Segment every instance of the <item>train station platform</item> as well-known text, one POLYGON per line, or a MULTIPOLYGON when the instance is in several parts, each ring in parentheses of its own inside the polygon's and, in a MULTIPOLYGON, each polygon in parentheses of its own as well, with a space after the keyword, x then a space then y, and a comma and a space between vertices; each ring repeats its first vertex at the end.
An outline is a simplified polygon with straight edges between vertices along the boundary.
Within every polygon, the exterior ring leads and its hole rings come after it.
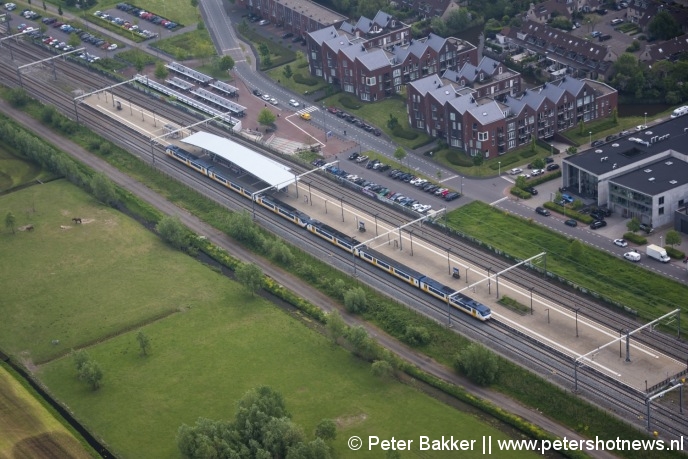
MULTIPOLYGON (((620 337, 619 331, 593 321, 561 305, 553 303, 537 294, 537 287, 532 291, 500 279, 498 283, 493 270, 488 286, 488 271, 483 267, 470 263, 454 250, 429 243, 430 236, 419 222, 399 231, 381 219, 353 206, 342 199, 328 195, 319 190, 309 189, 307 183, 299 182, 298 199, 292 184, 287 194, 280 194, 280 199, 290 205, 385 255, 417 271, 490 307, 493 317, 535 340, 572 358, 571 370, 573 374, 573 360, 588 354, 580 363, 640 392, 686 369, 686 364, 639 343, 631 335, 628 361, 626 357, 625 335, 623 341, 607 345, 611 341, 620 337), (526 307, 524 311, 511 309, 498 304, 497 294, 510 297, 526 307), (358 232, 359 221, 365 222, 366 232, 358 232), (460 278, 452 277, 455 269, 459 270, 460 278)), ((459 312, 453 311, 452 320, 474 320, 459 312)))

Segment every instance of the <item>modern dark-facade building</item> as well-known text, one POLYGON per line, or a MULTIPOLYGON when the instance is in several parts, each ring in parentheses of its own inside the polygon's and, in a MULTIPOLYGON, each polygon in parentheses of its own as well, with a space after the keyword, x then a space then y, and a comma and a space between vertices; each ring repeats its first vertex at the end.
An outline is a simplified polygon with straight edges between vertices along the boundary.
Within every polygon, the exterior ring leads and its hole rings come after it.
POLYGON ((672 222, 678 209, 686 207, 688 203, 688 117, 679 117, 647 129, 637 130, 622 138, 608 142, 601 146, 564 159, 562 166, 562 185, 578 195, 594 199, 599 206, 605 206, 625 218, 636 218, 642 222, 654 226, 661 226, 672 222))
POLYGON ((353 94, 363 101, 376 101, 401 92, 404 84, 451 69, 457 70, 466 63, 478 64, 478 54, 476 46, 463 40, 451 37, 445 38, 432 34, 423 39, 412 40, 409 26, 398 21, 386 13, 380 11, 373 19, 361 18, 356 24, 344 23, 338 28, 333 26, 310 32, 307 37, 309 67, 311 74, 339 87, 345 92, 353 94))
MULTIPOLYGON (((581 123, 611 116, 617 107, 618 92, 606 84, 590 80, 580 80, 570 77, 532 89, 519 92, 520 75, 516 74, 511 78, 491 81, 495 74, 487 74, 482 83, 489 89, 487 94, 479 95, 475 88, 459 84, 455 81, 457 72, 447 71, 444 78, 434 75, 410 83, 407 88, 407 104, 409 123, 412 128, 423 130, 432 136, 442 138, 449 146, 463 149, 471 156, 494 157, 528 144, 535 138, 549 140, 558 132, 574 128, 581 123)), ((477 68, 496 70, 496 76, 504 73, 503 65, 485 57, 477 68)))

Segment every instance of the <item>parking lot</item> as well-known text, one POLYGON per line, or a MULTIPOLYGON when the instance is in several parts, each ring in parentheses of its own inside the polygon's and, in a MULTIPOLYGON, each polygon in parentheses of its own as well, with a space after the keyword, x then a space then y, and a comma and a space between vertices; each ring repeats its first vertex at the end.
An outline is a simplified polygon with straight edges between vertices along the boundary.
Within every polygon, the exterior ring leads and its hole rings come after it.
POLYGON ((627 9, 615 10, 609 9, 605 15, 600 15, 596 13, 591 13, 586 15, 586 19, 580 21, 581 27, 569 32, 572 34, 583 38, 587 37, 593 42, 605 46, 609 46, 613 54, 617 57, 624 53, 629 46, 635 41, 634 37, 616 30, 618 27, 626 23, 627 19, 627 9), (609 39, 601 41, 598 40, 601 35, 610 35, 609 39), (624 20, 612 26, 612 22, 618 19, 624 20), (591 34, 594 32, 599 32, 595 38, 591 34))

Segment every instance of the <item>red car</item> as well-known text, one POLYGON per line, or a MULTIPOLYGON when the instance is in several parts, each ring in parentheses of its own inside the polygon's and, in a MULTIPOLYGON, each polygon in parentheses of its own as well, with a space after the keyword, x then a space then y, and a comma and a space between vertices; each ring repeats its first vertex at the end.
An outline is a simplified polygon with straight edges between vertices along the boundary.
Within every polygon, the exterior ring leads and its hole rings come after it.
POLYGON ((335 107, 333 106, 329 106, 327 110, 331 113, 335 114, 338 113, 339 110, 335 107))

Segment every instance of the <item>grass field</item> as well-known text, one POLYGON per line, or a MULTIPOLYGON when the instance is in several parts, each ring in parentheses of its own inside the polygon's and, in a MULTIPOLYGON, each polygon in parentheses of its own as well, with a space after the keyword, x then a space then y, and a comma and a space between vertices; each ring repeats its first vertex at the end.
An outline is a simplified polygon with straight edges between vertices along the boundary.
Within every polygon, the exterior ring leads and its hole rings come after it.
POLYGON ((583 285, 588 289, 613 298, 620 303, 633 309, 638 310, 641 316, 655 318, 678 307, 686 308, 685 298, 688 293, 688 288, 663 276, 655 274, 609 254, 583 245, 580 251, 573 257, 569 250, 571 240, 560 234, 516 216, 495 209, 484 203, 473 202, 449 214, 448 219, 451 227, 473 235, 484 242, 516 257, 525 259, 543 251, 547 251, 547 269, 579 285, 583 285))
MULTIPOLYGON (((11 352, 41 360, 91 341, 88 352, 104 369, 103 385, 96 393, 76 379, 73 361, 68 357, 53 360, 38 367, 36 376, 90 429, 103 438, 119 457, 179 458, 174 438, 181 423, 193 423, 199 417, 231 419, 237 400, 251 387, 268 383, 284 395, 290 410, 309 437, 320 418, 337 419, 340 437, 332 444, 340 457, 347 457, 346 440, 350 435, 411 438, 421 435, 452 435, 478 439, 483 435, 506 438, 498 429, 396 381, 383 382, 371 375, 369 366, 259 297, 248 296, 239 286, 192 259, 169 249, 137 224, 111 210, 98 206, 85 194, 65 182, 36 186, 0 198, 0 204, 21 216, 30 203, 36 202, 36 213, 30 216, 36 231, 0 234, 0 255, 5 262, 0 270, 4 287, 0 314, 13 320, 0 323, 0 345, 11 352), (141 327, 152 341, 151 356, 141 357, 135 338, 138 327, 120 334, 126 328, 181 306, 181 311, 141 327), (70 219, 76 214, 85 220, 81 226, 72 225, 70 219), (59 346, 50 345, 50 339, 60 339, 59 346)), ((379 457, 379 452, 361 453, 361 457, 379 457)))
POLYGON ((17 156, 6 146, 0 146, 0 192, 10 189, 37 179, 43 180, 51 176, 48 172, 42 171, 40 167, 17 156))
POLYGON ((91 458, 92 457, 68 430, 44 407, 35 399, 33 395, 14 378, 4 367, 0 365, 0 458, 24 458, 57 457, 67 459, 91 458))
POLYGON ((6 352, 40 362, 77 347, 187 306, 203 302, 207 294, 193 288, 194 283, 202 280, 206 273, 202 270, 189 270, 183 261, 188 257, 170 249, 155 236, 141 229, 137 223, 110 209, 101 206, 64 180, 59 180, 0 197, 0 207, 15 214, 18 227, 32 223, 36 229, 32 232, 17 231, 14 235, 3 226, 0 235, 0 276, 3 280, 3 301, 0 307, 2 315, 13 319, 0 321, 0 345, 6 352), (81 217, 85 223, 77 226, 72 224, 71 217, 81 217), (51 344, 52 340, 60 340, 58 345, 51 344), (181 276, 188 282, 179 283, 181 276))

